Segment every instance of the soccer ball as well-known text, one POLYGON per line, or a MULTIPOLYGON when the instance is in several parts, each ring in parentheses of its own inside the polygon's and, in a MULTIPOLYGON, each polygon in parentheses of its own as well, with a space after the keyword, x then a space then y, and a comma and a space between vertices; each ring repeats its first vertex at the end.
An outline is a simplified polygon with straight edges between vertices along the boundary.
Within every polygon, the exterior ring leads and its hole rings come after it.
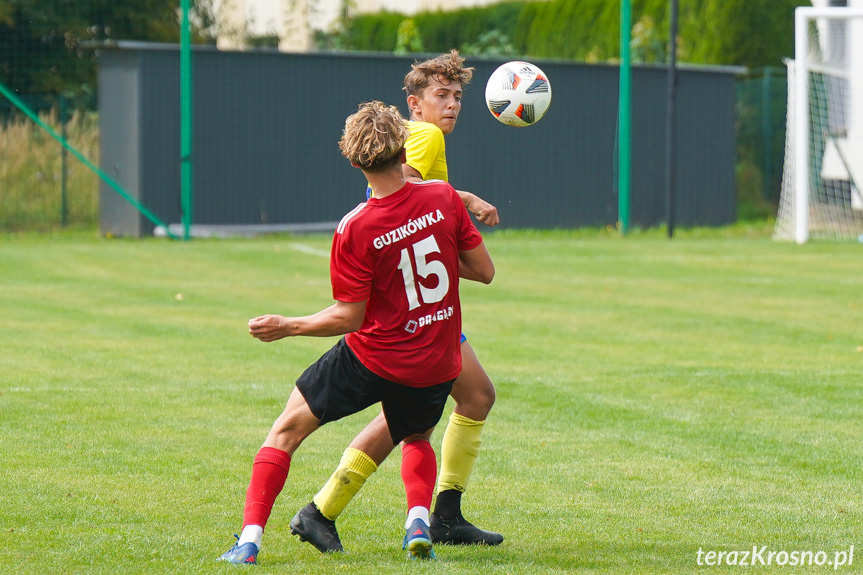
POLYGON ((485 92, 486 103, 492 115, 504 124, 520 127, 531 125, 540 120, 548 110, 551 100, 551 88, 549 80, 543 71, 531 63, 520 61, 513 61, 504 64, 497 68, 488 79, 485 92))

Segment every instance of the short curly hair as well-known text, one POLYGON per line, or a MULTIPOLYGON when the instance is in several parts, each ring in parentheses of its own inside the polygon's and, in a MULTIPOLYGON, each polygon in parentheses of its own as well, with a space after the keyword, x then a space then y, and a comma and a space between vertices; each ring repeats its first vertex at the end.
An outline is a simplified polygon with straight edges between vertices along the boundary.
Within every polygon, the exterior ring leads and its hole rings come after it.
POLYGON ((404 119, 396 107, 387 105, 378 100, 359 104, 358 111, 346 119, 343 135, 339 142, 339 147, 343 155, 353 164, 369 172, 383 172, 400 163, 402 150, 409 133, 404 119))
POLYGON ((421 96, 423 91, 429 84, 430 80, 434 79, 446 84, 454 82, 465 86, 470 83, 475 68, 463 66, 464 59, 455 48, 447 54, 443 54, 422 62, 416 62, 412 65, 412 69, 404 78, 404 89, 408 95, 421 96))

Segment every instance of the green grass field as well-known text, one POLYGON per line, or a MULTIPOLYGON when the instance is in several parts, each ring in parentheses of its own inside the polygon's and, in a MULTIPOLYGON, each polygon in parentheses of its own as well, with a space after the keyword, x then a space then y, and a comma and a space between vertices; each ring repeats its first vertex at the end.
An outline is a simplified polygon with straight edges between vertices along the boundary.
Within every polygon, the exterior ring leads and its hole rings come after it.
POLYGON ((332 339, 298 339, 263 345, 246 334, 246 319, 262 313, 306 314, 330 304, 326 236, 277 237, 248 240, 102 240, 93 233, 3 236, 0 244, 0 567, 5 573, 225 573, 248 569, 260 573, 736 573, 741 567, 698 565, 698 551, 751 551, 754 545, 779 555, 748 573, 828 573, 837 554, 859 546, 853 564, 835 570, 858 573, 863 565, 863 468, 863 245, 814 242, 804 246, 773 243, 761 230, 680 231, 673 242, 651 231, 622 238, 603 232, 502 232, 486 236, 499 273, 491 286, 462 284, 465 330, 499 390, 497 403, 484 432, 484 445, 463 504, 468 517, 507 536, 500 548, 438 548, 439 562, 409 563, 400 548, 405 510, 397 452, 381 467, 338 521, 347 554, 326 557, 289 535, 287 523, 329 476, 350 438, 374 415, 373 410, 323 428, 300 448, 268 529, 257 569, 216 563, 238 529, 252 459, 301 371, 334 343, 332 339), (793 568, 775 564, 802 550, 826 564, 793 568))

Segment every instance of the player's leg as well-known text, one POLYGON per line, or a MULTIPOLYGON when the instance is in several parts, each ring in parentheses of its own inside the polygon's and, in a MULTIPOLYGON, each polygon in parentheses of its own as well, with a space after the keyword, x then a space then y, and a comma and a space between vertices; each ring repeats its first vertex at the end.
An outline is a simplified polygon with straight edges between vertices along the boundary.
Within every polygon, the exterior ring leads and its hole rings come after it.
POLYGON ((395 446, 392 442, 386 420, 382 412, 364 428, 354 439, 344 453, 337 469, 322 489, 312 500, 325 517, 335 521, 366 480, 386 458, 395 446))
MULTIPOLYGON (((354 441, 343 456, 339 467, 314 501, 302 508, 290 522, 291 532, 303 541, 308 542, 324 553, 344 551, 335 526, 335 519, 353 495, 392 449, 394 445, 385 420, 381 418, 368 426, 354 441), (327 512, 332 517, 325 516, 320 509, 327 512)), ((323 380, 329 382, 328 393, 320 394, 316 385, 309 385, 305 373, 298 381, 298 386, 308 399, 313 412, 321 414, 322 422, 331 421, 348 414, 355 413, 380 401, 379 387, 382 379, 363 366, 342 339, 334 350, 334 357, 321 363, 330 371, 323 380)))
POLYGON ((392 441, 385 417, 381 413, 357 435, 345 451, 337 468, 319 492, 314 496, 313 501, 300 510, 291 521, 291 531, 304 541, 308 542, 324 553, 344 550, 335 527, 335 521, 370 476, 385 459, 395 446, 392 441))
MULTIPOLYGON (((279 458, 275 465, 263 465, 272 462, 264 461, 259 472, 257 466, 253 467, 253 479, 248 491, 246 508, 248 515, 244 514, 244 526, 256 526, 260 529, 249 528, 249 538, 260 537, 275 499, 283 486, 292 453, 307 436, 322 425, 359 412, 381 400, 373 375, 358 361, 343 338, 313 364, 297 379, 296 387, 289 400, 286 409, 273 425, 265 441, 262 451, 266 450, 264 458, 279 458), (281 480, 276 468, 281 466, 283 470, 281 480)), ((335 527, 331 525, 331 535, 338 544, 338 550, 342 549, 335 527)), ((245 529, 236 548, 245 542, 245 529)), ((302 537, 303 533, 296 533, 292 521, 291 530, 302 537)), ((237 557, 233 554, 227 560, 237 557)), ((257 549, 261 546, 258 538, 257 549)))
POLYGON ((465 339, 461 346, 463 369, 453 386, 451 394, 456 403, 443 437, 441 448, 441 467, 438 479, 434 511, 431 516, 431 533, 435 543, 497 545, 503 541, 503 536, 497 533, 479 529, 463 518, 461 507, 461 500, 480 449, 482 428, 495 400, 495 390, 493 384, 480 363, 469 343, 465 339))
POLYGON ((435 453, 429 441, 431 435, 441 416, 452 387, 453 381, 422 388, 415 388, 394 384, 382 400, 383 410, 386 416, 392 440, 402 442, 402 457, 401 474, 405 488, 408 512, 405 524, 406 531, 402 548, 409 550, 411 559, 434 559, 430 529, 430 510, 436 478, 437 464, 435 453))
POLYGON ((312 413, 302 394, 295 387, 283 412, 275 421, 254 460, 250 482, 246 494, 243 517, 243 530, 235 546, 218 559, 234 563, 254 564, 261 548, 262 536, 272 510, 273 504, 284 486, 290 467, 291 456, 304 439, 319 427, 319 420, 312 413))
POLYGON ((433 429, 429 429, 427 433, 405 439, 402 443, 402 459, 401 474, 406 494, 408 513, 405 525, 406 532, 403 546, 410 554, 411 558, 425 559, 434 558, 430 528, 430 510, 435 483, 437 464, 435 453, 429 441, 433 429))

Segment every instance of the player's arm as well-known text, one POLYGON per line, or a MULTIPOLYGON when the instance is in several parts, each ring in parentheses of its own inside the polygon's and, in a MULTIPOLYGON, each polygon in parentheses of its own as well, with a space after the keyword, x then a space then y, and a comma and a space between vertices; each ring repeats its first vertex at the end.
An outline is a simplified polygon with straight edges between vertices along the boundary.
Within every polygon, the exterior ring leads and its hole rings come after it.
POLYGON ((469 192, 456 190, 459 196, 467 209, 471 213, 482 223, 489 226, 496 226, 499 222, 499 215, 496 207, 473 194, 469 192))
POLYGON ((495 274, 495 270, 493 262, 484 242, 472 250, 459 251, 459 276, 464 279, 490 284, 495 274))
MULTIPOLYGON (((466 208, 481 222, 489 226, 496 226, 499 222, 499 218, 497 208, 491 204, 483 200, 474 194, 464 191, 457 191, 458 194, 466 208)), ((423 181, 422 173, 406 163, 402 165, 403 174, 406 180, 410 182, 416 182, 423 181)))
POLYGON ((411 166, 406 163, 402 163, 402 172, 405 179, 407 181, 415 183, 418 182, 423 181, 423 176, 418 170, 411 166))
POLYGON ((301 317, 286 317, 272 314, 256 317, 248 321, 250 335, 264 342, 272 342, 286 337, 301 336, 312 336, 323 337, 347 334, 359 330, 364 320, 367 302, 344 302, 339 301, 315 314, 301 317))

